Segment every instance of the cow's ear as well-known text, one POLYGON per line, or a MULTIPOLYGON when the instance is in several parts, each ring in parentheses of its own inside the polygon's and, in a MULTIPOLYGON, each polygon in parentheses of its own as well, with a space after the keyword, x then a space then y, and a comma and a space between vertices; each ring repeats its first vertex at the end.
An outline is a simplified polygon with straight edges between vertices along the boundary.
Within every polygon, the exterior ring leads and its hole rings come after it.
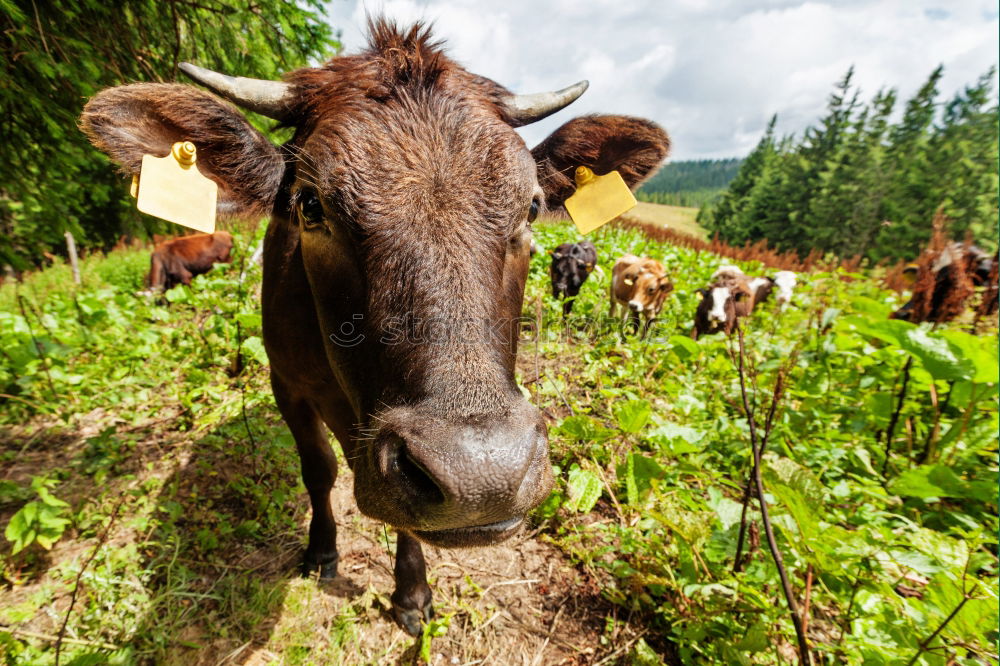
POLYGON ((238 109, 211 94, 187 85, 144 83, 116 87, 104 90, 91 99, 84 108, 80 125, 93 144, 117 163, 126 174, 133 175, 139 172, 143 155, 167 156, 176 141, 192 141, 197 148, 196 167, 206 176, 218 184, 217 208, 220 216, 249 218, 269 214, 284 171, 284 162, 277 148, 252 126, 238 109))
POLYGON ((704 299, 708 294, 710 289, 706 288, 699 288, 694 291, 698 294, 704 299))
POLYGON ((538 167, 538 181, 545 191, 547 206, 551 209, 559 207, 575 190, 575 168, 585 165, 601 176, 613 170, 618 170, 627 184, 633 190, 655 173, 669 152, 670 140, 665 130, 653 122, 640 118, 612 115, 593 115, 580 117, 567 122, 531 151, 538 167))

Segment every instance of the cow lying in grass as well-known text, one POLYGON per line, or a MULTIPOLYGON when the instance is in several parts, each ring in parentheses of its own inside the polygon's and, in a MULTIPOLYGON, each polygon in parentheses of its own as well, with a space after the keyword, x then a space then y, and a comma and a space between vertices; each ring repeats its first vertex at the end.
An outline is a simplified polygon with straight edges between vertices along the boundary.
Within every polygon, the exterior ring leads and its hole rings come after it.
POLYGON ((611 284, 609 290, 609 317, 616 318, 619 305, 621 305, 623 322, 627 319, 631 321, 634 332, 638 332, 640 316, 646 319, 640 337, 645 337, 651 325, 661 310, 666 298, 674 288, 672 281, 666 275, 666 271, 659 261, 646 257, 642 258, 627 254, 618 259, 613 267, 611 284))
POLYGON ((563 316, 568 315, 583 284, 594 270, 597 264, 597 254, 595 246, 589 241, 583 241, 579 243, 565 243, 560 245, 552 251, 551 256, 550 274, 552 286, 553 296, 563 300, 563 316))
POLYGON ((231 234, 225 231, 219 231, 212 234, 195 234, 158 243, 151 256, 151 267, 146 279, 146 287, 155 292, 167 290, 179 284, 189 285, 194 277, 209 271, 215 263, 230 263, 233 240, 231 234))

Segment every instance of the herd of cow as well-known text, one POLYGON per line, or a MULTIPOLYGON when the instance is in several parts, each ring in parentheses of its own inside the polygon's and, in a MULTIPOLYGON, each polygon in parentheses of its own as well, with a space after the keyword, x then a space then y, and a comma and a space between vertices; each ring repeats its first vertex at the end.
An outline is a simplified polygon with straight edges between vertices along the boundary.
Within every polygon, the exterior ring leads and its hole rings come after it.
MULTIPOLYGON (((294 438, 313 511, 302 571, 328 578, 337 574, 336 522, 329 499, 338 471, 327 431, 338 439, 354 478, 354 494, 360 512, 397 530, 392 607, 397 622, 416 636, 434 614, 422 546, 479 546, 497 543, 521 530, 532 510, 547 498, 554 483, 545 417, 515 385, 518 329, 530 259, 531 224, 542 211, 560 209, 575 190, 572 173, 582 165, 601 175, 616 170, 632 191, 654 174, 670 152, 667 131, 645 118, 599 114, 573 117, 531 150, 515 130, 561 111, 587 90, 586 80, 559 90, 520 95, 453 62, 424 25, 401 27, 384 18, 371 18, 367 48, 288 73, 278 82, 235 77, 183 63, 178 68, 210 91, 176 83, 135 83, 102 90, 85 105, 80 127, 130 178, 138 175, 145 155, 167 156, 176 142, 189 141, 198 145, 197 169, 218 184, 218 213, 232 220, 271 216, 262 257, 261 330, 276 404, 294 438), (404 310, 419 319, 458 321, 480 311, 484 334, 469 342, 380 344, 373 336, 350 348, 337 343, 336 332, 359 316, 379 328, 404 310), (240 109, 254 112, 295 130, 290 141, 278 147, 251 125, 240 109)), ((774 289, 783 304, 789 301, 796 276, 782 272, 770 278, 749 278, 733 267, 723 267, 702 291, 693 335, 730 330, 774 289)), ((661 262, 629 255, 617 259, 611 281, 611 308, 649 327, 673 288, 661 262)), ((233 239, 222 232, 156 247, 148 286, 163 290, 229 259, 233 239)), ((571 300, 598 263, 592 243, 553 250, 553 290, 571 300)))
MULTIPOLYGON (((796 285, 796 273, 789 271, 779 271, 773 276, 749 277, 736 265, 724 265, 713 274, 709 285, 695 291, 702 297, 695 313, 692 337, 722 332, 731 334, 739 319, 747 316, 776 290, 776 302, 782 308, 791 302, 793 289, 796 285)), ((661 262, 652 258, 625 254, 615 261, 609 288, 609 316, 631 323, 634 332, 639 332, 640 318, 644 320, 640 337, 644 337, 662 309, 674 286, 661 262)), ((160 292, 180 284, 189 285, 193 277, 207 272, 216 263, 229 263, 234 240, 229 232, 221 231, 211 234, 195 234, 158 243, 151 256, 151 267, 146 279, 146 288, 160 292)), ((596 248, 590 240, 577 243, 564 243, 551 251, 550 273, 553 297, 563 301, 563 314, 568 316, 583 285, 594 271, 601 273, 596 248)), ((538 248, 532 244, 533 255, 538 248)))
MULTIPOLYGON (((797 275, 790 271, 779 271, 772 277, 768 276, 751 278, 735 265, 724 265, 714 273, 708 286, 696 290, 701 298, 695 314, 692 337, 721 332, 731 334, 740 318, 748 316, 757 305, 767 300, 772 292, 777 290, 776 300, 781 308, 790 303, 797 275)), ((609 316, 616 319, 620 308, 623 321, 631 321, 633 330, 639 332, 640 318, 644 319, 641 336, 645 336, 674 287, 661 261, 650 258, 626 254, 616 259, 609 288, 609 316)), ((563 300, 563 314, 569 314, 582 285, 597 268, 597 250, 590 241, 564 243, 551 251, 550 273, 553 296, 563 300)))
MULTIPOLYGON (((929 258, 923 270, 929 277, 920 281, 916 263, 907 268, 915 287, 913 298, 892 314, 891 318, 915 321, 943 321, 954 317, 965 305, 974 287, 989 287, 983 298, 993 304, 997 299, 995 281, 989 280, 997 260, 974 245, 951 243, 929 258)), ((790 303, 797 280, 795 272, 778 270, 773 276, 749 277, 737 266, 721 266, 713 275, 710 284, 697 290, 701 299, 695 313, 692 337, 721 332, 731 334, 740 318, 746 317, 776 290, 776 303, 782 308, 790 303)), ((621 316, 637 333, 643 318, 641 337, 645 336, 674 287, 661 262, 651 258, 625 254, 615 261, 609 286, 609 317, 621 316)), ((228 232, 220 231, 213 234, 197 234, 158 243, 152 254, 150 271, 146 279, 147 289, 160 291, 182 284, 189 284, 194 276, 205 273, 216 263, 230 262, 233 239, 228 232)), ((568 316, 583 285, 594 271, 601 273, 596 247, 589 240, 576 243, 564 243, 551 251, 550 276, 553 296, 563 301, 563 314, 568 316)), ((532 255, 538 248, 532 242, 532 255)))

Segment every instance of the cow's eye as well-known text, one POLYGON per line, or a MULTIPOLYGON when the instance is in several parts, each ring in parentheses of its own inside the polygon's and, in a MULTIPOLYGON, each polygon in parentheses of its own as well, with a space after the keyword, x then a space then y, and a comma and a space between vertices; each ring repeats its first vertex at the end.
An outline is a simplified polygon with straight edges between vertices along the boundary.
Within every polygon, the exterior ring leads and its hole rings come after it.
POLYGON ((527 222, 530 223, 534 221, 537 217, 539 211, 540 205, 538 200, 533 200, 530 205, 527 218, 527 222))
POLYGON ((307 191, 302 194, 300 198, 299 205, 300 215, 306 227, 314 227, 322 223, 324 215, 323 208, 318 196, 313 191, 307 191))

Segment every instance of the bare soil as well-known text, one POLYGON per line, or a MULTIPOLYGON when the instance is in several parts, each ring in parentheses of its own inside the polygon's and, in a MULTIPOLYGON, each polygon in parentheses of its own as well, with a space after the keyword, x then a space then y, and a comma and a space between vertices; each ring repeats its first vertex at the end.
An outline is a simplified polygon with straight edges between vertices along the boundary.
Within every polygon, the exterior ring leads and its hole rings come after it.
MULTIPOLYGON (((544 530, 537 527, 493 548, 452 550, 424 547, 438 617, 451 616, 446 634, 431 641, 431 664, 505 664, 518 665, 619 663, 645 630, 600 596, 598 583, 547 541, 544 530)), ((212 591, 226 573, 220 566, 239 569, 285 592, 284 604, 280 598, 272 615, 237 638, 220 637, 207 613, 192 613, 191 624, 170 639, 166 664, 285 664, 284 650, 303 636, 348 636, 336 661, 345 664, 418 663, 420 643, 398 627, 391 617, 389 597, 393 589, 392 560, 386 545, 393 533, 359 513, 352 498, 353 475, 343 465, 331 499, 338 520, 339 576, 330 582, 302 579, 295 575, 307 527, 305 510, 298 534, 288 534, 233 557, 232 562, 198 568, 201 589, 212 591), (293 597, 305 604, 289 603, 293 597)), ((138 475, 131 487, 147 478, 188 472, 191 485, 219 482, 247 473, 247 461, 234 456, 212 459, 210 472, 193 472, 199 452, 192 433, 177 432, 170 410, 141 426, 127 426, 106 411, 77 416, 72 424, 40 421, 0 432, 0 447, 21 452, 0 474, 0 478, 26 484, 32 476, 70 463, 92 437, 108 426, 131 433, 137 439, 128 470, 138 475)), ((12 607, 44 589, 59 589, 33 619, 8 628, 23 637, 51 643, 69 606, 72 584, 59 565, 84 560, 94 547, 118 549, 129 543, 142 543, 149 535, 128 527, 129 516, 122 515, 104 541, 67 534, 27 572, 13 585, 0 586, 0 606, 12 607)), ((85 503, 91 480, 82 475, 61 484, 61 495, 75 506, 85 503)), ((97 646, 108 644, 102 637, 76 636, 97 646)), ((80 613, 87 596, 84 588, 73 612, 80 613)), ((327 655, 331 653, 331 639, 319 641, 327 655)), ((2 517, 5 523, 16 507, 7 506, 2 517)))

